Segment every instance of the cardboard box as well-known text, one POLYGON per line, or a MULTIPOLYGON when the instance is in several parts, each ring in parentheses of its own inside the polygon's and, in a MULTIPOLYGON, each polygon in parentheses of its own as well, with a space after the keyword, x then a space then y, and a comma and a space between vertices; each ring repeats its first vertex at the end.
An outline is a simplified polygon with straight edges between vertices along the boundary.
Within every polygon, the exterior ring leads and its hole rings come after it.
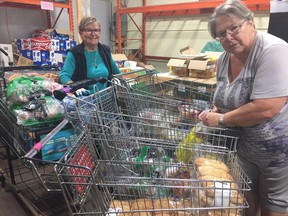
POLYGON ((188 46, 186 47, 185 47, 179 50, 179 52, 183 55, 197 55, 198 53, 193 49, 189 46, 188 46))
MULTIPOLYGON (((52 139, 50 139, 42 149, 41 152, 43 161, 44 160, 59 160, 64 154, 74 143, 77 137, 76 132, 75 133, 74 129, 67 129, 65 130, 60 131, 55 135, 54 135, 52 139)), ((47 135, 43 135, 39 137, 42 139, 47 135)))
POLYGON ((51 38, 60 39, 64 39, 68 40, 73 36, 73 32, 69 30, 61 29, 46 29, 45 32, 47 32, 50 36, 51 38))
POLYGON ((203 59, 195 59, 189 60, 188 70, 189 72, 189 77, 195 78, 206 79, 212 78, 216 76, 216 66, 217 60, 212 60, 205 58, 201 58, 203 59))
POLYGON ((170 59, 168 63, 167 64, 168 68, 169 66, 169 71, 173 74, 171 75, 176 75, 180 77, 184 77, 188 76, 187 64, 187 60, 185 59, 170 59))
POLYGON ((28 66, 33 65, 33 61, 20 55, 16 54, 13 55, 14 59, 14 65, 17 66, 28 66))
POLYGON ((126 55, 124 54, 112 54, 112 57, 118 66, 119 68, 123 68, 124 66, 125 61, 129 60, 128 59, 126 55))

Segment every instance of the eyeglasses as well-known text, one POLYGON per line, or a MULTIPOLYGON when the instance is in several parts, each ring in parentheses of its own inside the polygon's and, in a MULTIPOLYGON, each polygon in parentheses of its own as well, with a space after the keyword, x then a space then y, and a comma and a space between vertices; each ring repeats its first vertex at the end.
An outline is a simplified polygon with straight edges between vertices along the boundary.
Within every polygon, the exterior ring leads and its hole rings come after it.
POLYGON ((238 34, 240 32, 242 27, 247 20, 246 18, 240 25, 235 25, 230 28, 231 29, 226 29, 225 31, 215 38, 215 40, 220 41, 224 41, 222 40, 226 39, 227 35, 228 34, 233 37, 234 36, 238 34))
POLYGON ((84 29, 84 32, 86 32, 90 34, 95 33, 100 33, 101 31, 101 29, 84 29))

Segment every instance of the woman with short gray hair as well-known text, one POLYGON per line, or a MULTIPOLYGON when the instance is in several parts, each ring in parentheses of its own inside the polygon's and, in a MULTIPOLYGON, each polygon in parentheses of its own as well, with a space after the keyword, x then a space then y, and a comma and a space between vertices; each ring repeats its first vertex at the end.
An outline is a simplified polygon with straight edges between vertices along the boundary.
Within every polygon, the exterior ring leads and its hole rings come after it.
POLYGON ((283 40, 268 33, 256 31, 252 13, 241 0, 228 0, 216 8, 209 21, 208 27, 212 37, 220 42, 225 50, 218 60, 217 67, 217 86, 214 96, 214 106, 211 112, 200 114, 199 118, 206 125, 216 127, 229 127, 239 129, 240 135, 237 150, 237 156, 240 164, 252 181, 251 186, 252 191, 248 193, 248 202, 250 206, 245 215, 250 216, 288 216, 288 210, 288 86, 288 66, 286 58, 288 54, 288 44, 283 40))

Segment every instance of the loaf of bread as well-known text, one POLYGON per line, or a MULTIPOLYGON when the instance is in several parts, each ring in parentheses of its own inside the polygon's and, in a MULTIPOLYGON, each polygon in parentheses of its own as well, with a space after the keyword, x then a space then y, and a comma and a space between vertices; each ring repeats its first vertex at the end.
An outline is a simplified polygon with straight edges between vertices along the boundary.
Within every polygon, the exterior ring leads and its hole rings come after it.
POLYGON ((209 216, 241 216, 241 213, 239 209, 238 210, 236 209, 231 209, 229 210, 209 210, 206 215, 209 216))
POLYGON ((166 198, 163 198, 159 199, 154 199, 153 202, 154 209, 156 210, 159 209, 157 210, 165 209, 169 209, 171 208, 170 199, 166 198))
POLYGON ((142 212, 136 212, 132 213, 132 216, 153 216, 152 212, 144 211, 142 212))
POLYGON ((154 212, 153 216, 174 216, 174 213, 172 212, 166 212, 168 211, 162 212, 163 211, 159 212, 154 212))
POLYGON ((229 173, 229 169, 226 164, 220 161, 212 159, 202 158, 204 157, 198 157, 200 158, 196 158, 194 162, 197 169, 200 166, 210 166, 217 169, 220 169, 228 173, 229 173))
POLYGON ((198 215, 197 211, 193 210, 194 204, 193 205, 194 199, 182 199, 178 201, 174 201, 170 203, 172 206, 173 211, 174 209, 174 215, 177 216, 191 216, 198 215), (184 210, 179 210, 181 209, 186 209, 184 210), (187 210, 190 208, 191 210, 187 210))
POLYGON ((168 198, 162 198, 158 199, 154 199, 153 201, 153 204, 155 212, 154 211, 153 216, 174 216, 173 201, 174 203, 174 201, 168 198), (167 210, 164 210, 165 209, 167 210))
POLYGON ((229 180, 233 180, 233 177, 227 172, 222 169, 215 168, 211 166, 205 165, 201 166, 198 166, 197 169, 197 173, 201 176, 213 176, 219 178, 221 178, 229 180))
MULTIPOLYGON (((217 177, 210 175, 202 175, 204 176, 199 176, 199 178, 200 180, 213 181, 218 181, 216 180, 221 181, 227 181, 227 182, 231 181, 231 180, 225 177, 217 177)), ((206 183, 205 181, 204 183, 206 183)), ((209 183, 208 181, 207 183, 209 183)), ((212 183, 214 182, 210 182, 212 183)))
POLYGON ((229 197, 229 205, 234 204, 238 206, 244 204, 244 197, 239 191, 238 185, 234 181, 233 177, 229 174, 229 170, 228 166, 224 163, 213 159, 201 158, 197 158, 195 161, 195 165, 198 177, 202 188, 199 194, 200 200, 202 206, 211 206, 221 203, 224 205, 228 204, 226 199, 224 204, 224 196, 229 197), (214 199, 220 199, 215 197, 219 197, 219 190, 220 190, 221 200, 218 200, 218 202, 214 203, 214 199), (217 191, 218 196, 216 194, 217 191), (222 196, 221 194, 222 190, 222 196))
MULTIPOLYGON (((221 182, 223 179, 211 176, 200 176, 199 179, 202 180, 206 180, 202 182, 201 181, 202 191, 206 192, 205 193, 205 196, 213 198, 215 197, 215 184, 218 182, 213 182, 215 180, 221 182), (209 182, 210 180, 211 182, 209 182)), ((244 199, 241 193, 239 193, 237 184, 233 182, 225 182, 226 185, 227 183, 229 187, 227 188, 230 188, 226 190, 229 195, 230 203, 232 203, 236 205, 243 205, 244 203, 244 199)), ((226 179, 225 181, 227 181, 226 179)))
POLYGON ((127 212, 132 211, 131 210, 132 204, 132 200, 127 201, 121 200, 114 200, 110 203, 109 208, 110 212, 111 210, 111 214, 115 212, 117 212, 117 216, 131 216, 131 214, 129 213, 127 212), (124 213, 126 211, 128 211, 126 212, 128 213, 124 213), (120 212, 124 212, 122 213, 120 212))
POLYGON ((110 203, 109 207, 109 211, 111 215, 124 216, 175 216, 174 207, 173 203, 176 203, 168 198, 151 199, 147 198, 148 199, 138 199, 125 201, 121 200, 114 200, 110 203))

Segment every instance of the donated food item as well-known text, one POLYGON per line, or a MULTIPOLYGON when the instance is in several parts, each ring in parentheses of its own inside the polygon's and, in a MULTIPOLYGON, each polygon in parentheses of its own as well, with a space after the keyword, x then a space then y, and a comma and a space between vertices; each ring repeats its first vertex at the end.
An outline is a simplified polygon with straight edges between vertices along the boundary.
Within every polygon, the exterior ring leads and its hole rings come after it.
POLYGON ((220 161, 212 159, 202 158, 204 157, 198 157, 200 158, 196 158, 194 162, 196 167, 196 168, 200 166, 210 166, 217 169, 220 169, 228 173, 229 171, 229 169, 226 164, 220 161))
MULTIPOLYGON (((233 184, 225 184, 230 186, 226 189, 222 187, 223 183, 218 182, 217 184, 217 181, 213 187, 211 185, 207 187, 207 188, 206 192, 203 187, 203 189, 206 193, 206 195, 205 196, 214 198, 214 197, 218 196, 217 193, 217 189, 221 195, 221 196, 225 194, 224 193, 229 197, 229 202, 239 206, 244 204, 244 200, 243 195, 237 190, 229 187, 233 184), (220 187, 218 186, 216 185, 220 185, 220 187)), ((234 185, 236 185, 235 183, 234 185)))
POLYGON ((191 198, 189 199, 179 199, 178 201, 174 201, 170 203, 172 206, 173 211, 174 209, 174 215, 177 216, 191 216, 198 215, 197 211, 194 210, 193 207, 194 206, 193 201, 195 199, 191 199, 191 198), (184 209, 186 210, 181 210, 184 209))
POLYGON ((198 133, 202 128, 197 125, 191 129, 191 131, 185 139, 180 142, 176 148, 176 157, 179 162, 187 163, 192 162, 193 156, 193 148, 195 143, 201 143, 202 140, 198 133))
POLYGON ((112 215, 123 216, 131 216, 131 214, 129 213, 125 213, 125 211, 129 212, 131 209, 132 201, 128 200, 129 201, 119 200, 114 200, 110 203, 109 207, 107 216, 108 215, 112 215), (124 213, 121 213, 122 212, 124 213))
POLYGON ((26 126, 35 124, 48 122, 61 119, 62 118, 64 113, 64 109, 61 103, 57 100, 50 96, 45 96, 39 99, 33 100, 24 105, 19 109, 14 109, 13 111, 17 118, 17 124, 22 125, 26 126))
POLYGON ((201 190, 198 195, 199 195, 201 204, 201 206, 205 206, 209 207, 212 206, 216 206, 220 207, 222 206, 226 207, 232 204, 237 206, 241 206, 244 204, 244 200, 242 194, 235 190, 226 189, 215 189, 215 192, 212 197, 211 197, 204 193, 206 192, 203 190, 201 190))
POLYGON ((174 187, 173 186, 172 191, 173 197, 180 198, 187 197, 191 197, 192 192, 191 187, 191 181, 188 180, 191 178, 191 171, 189 167, 187 166, 181 166, 175 171, 177 172, 173 172, 167 177, 175 179, 175 181, 171 181, 174 187))
POLYGON ((134 216, 152 216, 152 212, 149 212, 149 210, 153 210, 153 205, 152 200, 148 199, 138 199, 134 200, 134 201, 132 205, 132 207, 131 209, 135 211, 136 210, 140 210, 139 212, 135 212, 131 214, 134 216), (145 212, 142 210, 146 210, 145 212))
POLYGON ((206 188, 207 187, 214 187, 215 183, 215 181, 225 182, 225 183, 230 185, 228 186, 232 189, 236 190, 238 189, 238 185, 236 183, 232 182, 226 178, 221 178, 213 176, 206 175, 204 176, 198 176, 199 180, 204 180, 202 181, 201 182, 201 186, 206 188))
POLYGON ((170 199, 166 198, 161 198, 163 199, 155 199, 153 200, 153 204, 155 212, 154 211, 153 216, 169 216, 174 215, 173 210, 171 203, 172 201, 170 199), (170 210, 167 210, 168 208, 170 210), (162 211, 157 211, 160 210, 162 211), (165 208, 166 210, 164 210, 165 208))
POLYGON ((194 159, 199 181, 200 180, 201 187, 202 187, 198 195, 200 197, 200 201, 202 206, 222 206, 226 207, 231 205, 231 203, 237 205, 244 205, 244 199, 242 195, 238 190, 238 185, 232 181, 234 181, 233 177, 229 173, 229 169, 225 163, 213 159, 201 158, 194 159))
POLYGON ((7 85, 6 92, 7 102, 12 109, 18 106, 28 102, 36 98, 39 98, 45 96, 51 96, 52 92, 57 89, 61 89, 61 85, 53 81, 45 79, 46 78, 40 77, 30 77, 22 76, 20 77, 15 78, 7 85))
MULTIPOLYGON (((36 73, 32 72, 30 73, 26 72, 25 75, 26 76, 35 77, 33 76, 40 77, 41 77, 49 79, 54 80, 54 82, 59 82, 59 75, 55 73, 36 73)), ((23 75, 23 73, 8 72, 5 76, 7 83, 11 82, 12 80, 16 78, 24 76, 23 75)))
POLYGON ((233 177, 227 172, 222 169, 215 168, 211 166, 205 165, 203 166, 199 166, 197 167, 197 171, 200 176, 212 176, 221 178, 229 180, 233 180, 233 177))
POLYGON ((143 212, 136 212, 132 213, 132 216, 152 216, 154 215, 150 212, 145 211, 143 212))
POLYGON ((240 210, 238 209, 226 209, 224 210, 209 210, 205 216, 240 216, 242 215, 240 210))
POLYGON ((174 216, 174 213, 172 212, 166 212, 162 211, 160 212, 154 212, 153 216, 174 216))
POLYGON ((134 201, 131 207, 132 207, 132 210, 146 210, 146 209, 148 210, 153 208, 153 204, 151 199, 146 199, 142 198, 144 199, 138 199, 134 200, 134 201))

